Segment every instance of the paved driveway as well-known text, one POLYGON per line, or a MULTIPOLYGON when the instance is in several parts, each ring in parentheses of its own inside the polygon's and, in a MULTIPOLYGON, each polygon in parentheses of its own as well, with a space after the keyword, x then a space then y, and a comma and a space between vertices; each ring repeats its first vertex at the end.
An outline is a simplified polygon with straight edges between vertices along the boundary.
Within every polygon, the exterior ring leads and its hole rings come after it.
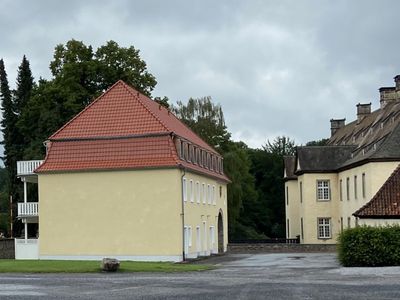
POLYGON ((261 254, 249 255, 237 254, 214 258, 204 261, 220 266, 216 270, 204 272, 159 274, 138 273, 134 274, 50 274, 16 275, 8 274, 0 275, 0 299, 159 299, 400 299, 400 267, 382 268, 341 268, 338 263, 334 254, 312 254, 292 253, 290 254, 261 254))

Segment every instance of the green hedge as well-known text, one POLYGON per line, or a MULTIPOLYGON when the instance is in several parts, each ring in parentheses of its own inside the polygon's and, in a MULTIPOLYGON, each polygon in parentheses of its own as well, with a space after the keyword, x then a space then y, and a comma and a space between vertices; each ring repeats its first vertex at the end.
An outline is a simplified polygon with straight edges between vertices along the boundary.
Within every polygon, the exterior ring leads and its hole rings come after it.
POLYGON ((400 226, 394 225, 395 226, 378 227, 362 226, 345 230, 339 235, 338 242, 339 242, 338 247, 339 260, 343 266, 353 267, 356 266, 364 267, 387 266, 400 266, 400 226))

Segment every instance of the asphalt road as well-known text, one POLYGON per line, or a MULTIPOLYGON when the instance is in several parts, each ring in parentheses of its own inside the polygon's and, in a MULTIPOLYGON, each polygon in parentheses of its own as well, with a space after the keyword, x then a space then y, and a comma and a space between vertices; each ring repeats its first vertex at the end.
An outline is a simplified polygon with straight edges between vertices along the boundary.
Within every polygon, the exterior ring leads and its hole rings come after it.
POLYGON ((153 274, 146 273, 116 274, 7 274, 0 275, 0 299, 286 299, 400 299, 400 267, 382 268, 341 268, 337 262, 335 255, 326 253, 314 254, 291 253, 283 254, 228 255, 223 257, 213 258, 205 262, 219 265, 218 269, 212 271, 187 273, 153 274))

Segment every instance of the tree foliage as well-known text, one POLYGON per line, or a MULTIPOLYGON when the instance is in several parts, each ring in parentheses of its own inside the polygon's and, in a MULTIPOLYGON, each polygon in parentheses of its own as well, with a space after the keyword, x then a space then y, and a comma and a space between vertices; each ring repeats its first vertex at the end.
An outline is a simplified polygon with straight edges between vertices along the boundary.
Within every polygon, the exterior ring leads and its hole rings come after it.
POLYGON ((288 137, 282 136, 277 136, 271 143, 268 139, 267 144, 263 146, 263 149, 269 153, 274 154, 281 156, 290 155, 294 155, 295 153, 295 142, 288 137))
POLYGON ((250 172, 250 161, 247 152, 247 146, 241 142, 235 142, 230 139, 230 135, 225 124, 223 113, 221 106, 213 103, 211 97, 205 97, 196 99, 190 98, 186 104, 178 102, 176 107, 172 108, 176 115, 196 133, 210 145, 214 147, 224 158, 224 172, 229 177, 232 182, 228 185, 228 211, 229 239, 246 238, 260 238, 265 237, 254 225, 250 211, 255 210, 257 199, 257 193, 254 187, 254 180, 250 172))
POLYGON ((184 122, 204 140, 210 145, 212 146, 222 153, 225 149, 223 149, 230 138, 230 134, 227 130, 221 106, 212 102, 211 97, 204 97, 200 98, 190 98, 186 105, 180 101, 177 102, 177 106, 173 106, 172 109, 176 116, 184 122))
POLYGON ((306 143, 306 146, 326 146, 328 141, 330 140, 327 138, 325 139, 318 140, 312 141, 310 141, 306 143))
POLYGON ((29 140, 24 152, 24 159, 35 159, 43 157, 45 149, 42 144, 47 138, 114 83, 121 79, 141 92, 150 96, 156 84, 156 78, 147 71, 147 64, 139 57, 139 51, 132 46, 126 48, 119 46, 115 41, 110 41, 96 50, 80 41, 71 40, 64 44, 60 44, 55 47, 53 59, 50 64, 50 69, 53 76, 50 80, 41 79, 35 87, 18 123, 20 130, 29 140))

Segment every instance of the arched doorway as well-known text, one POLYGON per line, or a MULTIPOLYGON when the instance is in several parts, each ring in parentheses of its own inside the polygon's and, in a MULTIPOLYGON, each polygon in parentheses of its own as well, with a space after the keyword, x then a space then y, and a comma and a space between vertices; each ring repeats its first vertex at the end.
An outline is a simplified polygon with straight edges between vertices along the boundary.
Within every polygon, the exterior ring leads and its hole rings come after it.
POLYGON ((218 253, 223 253, 224 251, 224 233, 223 222, 222 211, 220 211, 218 217, 218 253))

